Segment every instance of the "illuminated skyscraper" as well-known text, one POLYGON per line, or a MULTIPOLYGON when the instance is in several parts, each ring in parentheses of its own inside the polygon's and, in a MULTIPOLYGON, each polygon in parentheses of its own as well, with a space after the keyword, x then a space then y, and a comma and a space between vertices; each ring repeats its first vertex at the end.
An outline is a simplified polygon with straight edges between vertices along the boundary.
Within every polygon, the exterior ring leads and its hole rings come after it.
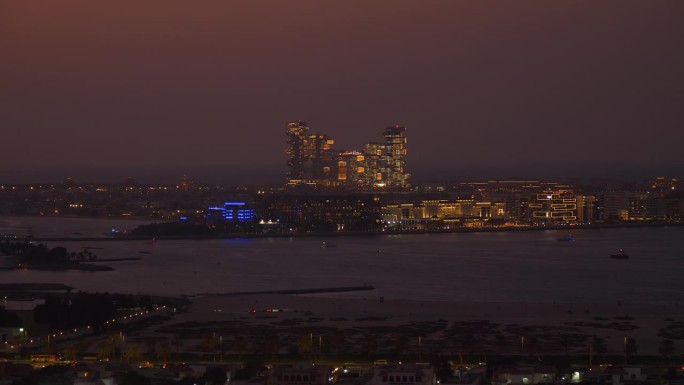
POLYGON ((305 121, 288 122, 287 138, 288 148, 287 175, 288 185, 298 185, 302 184, 325 187, 335 187, 340 186, 358 189, 401 189, 409 187, 408 180, 410 174, 406 173, 406 139, 404 127, 396 126, 387 128, 383 133, 385 143, 368 143, 363 152, 353 151, 336 151, 331 148, 334 141, 326 135, 309 133, 309 127, 305 121))
POLYGON ((366 185, 365 178, 365 157, 362 153, 355 151, 345 151, 337 154, 337 184, 357 188, 362 188, 366 185))
POLYGON ((309 133, 309 128, 306 122, 301 121, 288 122, 287 138, 288 148, 287 152, 288 156, 287 166, 288 170, 287 175, 288 183, 293 184, 325 184, 325 180, 330 180, 332 170, 331 166, 335 160, 330 148, 334 142, 326 135, 309 133))
POLYGON ((529 208, 531 216, 530 220, 536 223, 547 223, 554 224, 575 222, 577 219, 577 198, 572 190, 561 189, 555 190, 548 190, 535 194, 529 203, 529 208))
POLYGON ((384 131, 383 135, 386 141, 385 146, 385 157, 384 161, 386 170, 386 175, 385 182, 389 188, 403 188, 408 187, 408 179, 410 174, 406 173, 406 164, 405 157, 407 153, 406 146, 406 135, 405 137, 406 128, 398 126, 389 127, 384 131))
POLYGON ((306 161, 304 153, 305 142, 308 135, 309 128, 306 122, 300 120, 292 122, 288 122, 287 140, 288 148, 287 152, 288 156, 287 167, 287 176, 288 182, 292 183, 298 181, 303 181, 305 178, 305 165, 306 161))
POLYGON ((385 146, 378 143, 372 142, 367 144, 364 150, 364 185, 369 188, 374 187, 385 187, 385 182, 386 170, 384 166, 385 150, 385 146))
POLYGON ((327 136, 322 134, 310 134, 305 143, 304 152, 305 156, 310 163, 310 171, 309 180, 315 183, 321 183, 331 179, 332 173, 332 166, 335 161, 335 153, 331 149, 331 145, 335 142, 327 136))

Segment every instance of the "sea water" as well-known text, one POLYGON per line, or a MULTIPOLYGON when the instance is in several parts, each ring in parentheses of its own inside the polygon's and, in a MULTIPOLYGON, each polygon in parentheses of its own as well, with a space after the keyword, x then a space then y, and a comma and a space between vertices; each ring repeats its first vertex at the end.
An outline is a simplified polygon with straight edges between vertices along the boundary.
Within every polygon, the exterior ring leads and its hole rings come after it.
MULTIPOLYGON (((620 301, 642 303, 684 303, 684 227, 647 227, 572 231, 574 242, 558 241, 570 232, 551 231, 499 232, 405 235, 345 236, 330 238, 315 237, 99 242, 50 242, 49 247, 64 246, 72 252, 91 247, 99 259, 141 257, 139 261, 105 262, 117 270, 105 272, 12 270, 0 272, 0 283, 45 282, 63 283, 82 291, 179 295, 372 285, 376 290, 331 294, 327 295, 357 298, 397 298, 423 300, 561 302, 602 303, 620 301), (625 261, 609 258, 620 247, 631 257, 625 261), (323 241, 332 242, 336 247, 321 247, 323 241)), ((148 221, 48 218, 0 217, 0 233, 31 227, 36 235, 44 237, 102 235, 113 229, 131 228, 148 221)))

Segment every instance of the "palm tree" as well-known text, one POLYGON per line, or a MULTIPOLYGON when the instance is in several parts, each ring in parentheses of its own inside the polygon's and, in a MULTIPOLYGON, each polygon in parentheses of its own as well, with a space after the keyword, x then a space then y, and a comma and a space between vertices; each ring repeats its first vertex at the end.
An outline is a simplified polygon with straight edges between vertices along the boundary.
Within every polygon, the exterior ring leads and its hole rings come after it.
POLYGON ((124 360, 131 362, 136 361, 140 361, 142 357, 139 346, 137 343, 129 343, 126 347, 124 354, 124 360))
POLYGON ((395 341, 395 345, 394 347, 395 353, 399 356, 404 354, 409 348, 410 342, 409 343, 409 338, 405 335, 402 334, 397 337, 395 341))
POLYGON ((84 340, 79 340, 74 346, 76 350, 76 359, 77 359, 81 358, 88 348, 89 344, 84 340))
POLYGON ((144 343, 146 347, 147 354, 151 357, 157 356, 156 355, 156 339, 152 337, 150 338, 146 338, 144 339, 144 343))
POLYGON ((366 334, 364 338, 364 340, 362 344, 362 352, 368 356, 370 357, 372 355, 376 353, 377 349, 377 339, 375 335, 373 334, 366 334))
POLYGON ((214 339, 212 334, 209 335, 205 336, 205 338, 201 341, 199 346, 201 350, 208 354, 206 356, 210 356, 213 351, 214 353, 215 343, 214 339))
POLYGON ((476 349, 477 343, 475 336, 471 333, 472 332, 467 331, 461 335, 460 346, 469 354, 473 355, 476 349))
POLYGON ((337 330, 333 335, 331 339, 331 341, 335 351, 335 357, 337 358, 339 354, 340 348, 343 347, 346 342, 346 337, 342 330, 337 330))
POLYGON ((75 361, 77 358, 77 348, 75 345, 71 345, 64 348, 63 352, 66 359, 67 360, 71 361, 75 361))
POLYGON ((628 357, 632 357, 633 354, 637 352, 637 347, 635 339, 631 338, 625 337, 624 341, 625 343, 625 364, 626 366, 628 357))
POLYGON ((272 357, 279 352, 281 345, 280 339, 277 334, 269 334, 264 338, 262 351, 266 354, 268 354, 272 357))
POLYGON ((164 361, 168 361, 171 355, 171 350, 170 345, 166 342, 162 342, 156 350, 156 356, 159 360, 164 361))
POLYGON ((246 351, 247 347, 247 342, 245 338, 241 335, 237 335, 234 339, 232 345, 232 350, 238 354, 238 360, 241 360, 241 354, 246 351))
POLYGON ((297 348, 298 352, 304 356, 311 355, 313 351, 313 340, 312 342, 313 337, 310 333, 300 337, 297 341, 297 348))
POLYGON ((495 336, 495 340, 497 347, 498 348, 494 351, 501 354, 504 350, 504 348, 507 344, 507 341, 505 336, 502 332, 497 332, 495 336))
POLYGON ((565 356, 567 357, 569 352, 569 348, 572 344, 572 336, 568 334, 563 334, 561 337, 561 341, 564 348, 565 356))
POLYGON ((113 350, 113 344, 107 340, 104 340, 98 345, 97 350, 97 354, 98 358, 103 359, 107 359, 107 360, 111 358, 113 350))
POLYGON ((171 341, 172 345, 176 348, 176 354, 178 355, 180 352, 180 348, 183 347, 184 343, 180 338, 175 338, 171 341))
POLYGON ((528 351, 530 355, 534 355, 540 352, 540 346, 537 337, 533 335, 534 336, 529 336, 526 341, 526 346, 528 351))
POLYGON ((593 355, 599 356, 603 354, 607 351, 606 343, 604 339, 599 337, 593 336, 589 342, 589 354, 590 352, 589 360, 590 365, 594 364, 593 363, 593 355))
POLYGON ((662 341, 661 342, 658 348, 659 352, 663 357, 668 358, 672 356, 675 353, 676 349, 672 340, 666 339, 662 341))

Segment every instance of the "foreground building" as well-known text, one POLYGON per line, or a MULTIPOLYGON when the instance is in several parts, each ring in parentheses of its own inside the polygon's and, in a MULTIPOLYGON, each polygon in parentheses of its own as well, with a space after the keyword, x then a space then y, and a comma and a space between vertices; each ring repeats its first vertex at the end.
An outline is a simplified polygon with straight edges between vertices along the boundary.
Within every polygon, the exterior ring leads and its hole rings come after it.
POLYGON ((373 376, 365 385, 391 385, 395 384, 408 385, 437 385, 437 380, 434 367, 426 365, 408 364, 400 364, 398 365, 387 365, 377 366, 373 368, 373 376))
POLYGON ((556 368, 551 366, 524 366, 522 367, 506 367, 498 368, 494 373, 491 381, 492 385, 516 385, 539 384, 551 384, 555 383, 558 372, 556 368))
POLYGON ((266 385, 326 385, 333 382, 333 367, 328 365, 292 364, 294 365, 279 365, 275 366, 270 369, 266 378, 266 385))

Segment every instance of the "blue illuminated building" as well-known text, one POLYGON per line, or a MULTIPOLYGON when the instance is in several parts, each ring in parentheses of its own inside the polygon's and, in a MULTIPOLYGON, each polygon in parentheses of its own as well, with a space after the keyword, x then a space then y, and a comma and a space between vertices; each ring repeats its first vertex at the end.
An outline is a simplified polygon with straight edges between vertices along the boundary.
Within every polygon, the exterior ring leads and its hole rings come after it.
POLYGON ((226 202, 221 206, 212 206, 207 209, 207 219, 213 221, 236 222, 240 223, 253 221, 255 217, 254 209, 247 207, 245 202, 226 202))

